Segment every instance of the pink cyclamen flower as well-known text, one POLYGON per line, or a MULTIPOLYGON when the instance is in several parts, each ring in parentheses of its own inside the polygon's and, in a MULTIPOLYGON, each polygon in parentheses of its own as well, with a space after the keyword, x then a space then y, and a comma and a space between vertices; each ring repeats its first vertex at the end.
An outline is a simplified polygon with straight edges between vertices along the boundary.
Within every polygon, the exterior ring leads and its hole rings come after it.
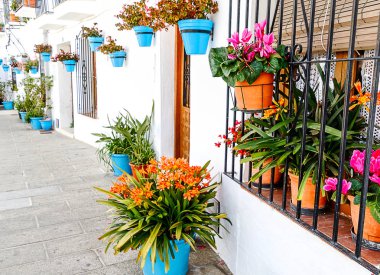
POLYGON ((263 21, 255 24, 255 36, 258 41, 262 41, 263 39, 265 28, 266 24, 267 24, 266 20, 263 21))
POLYGON ((343 195, 347 195, 348 192, 351 188, 352 183, 351 182, 347 182, 347 180, 343 179, 342 184, 342 193, 343 195))
POLYGON ((353 154, 351 158, 350 163, 351 167, 353 168, 356 173, 363 174, 364 169, 364 165, 365 151, 362 152, 358 150, 354 150, 353 154))
POLYGON ((370 173, 374 174, 378 174, 376 175, 380 176, 380 149, 377 150, 372 152, 370 163, 370 173))
POLYGON ((234 48, 237 48, 241 42, 239 37, 239 33, 237 32, 236 32, 230 37, 232 38, 229 38, 226 40, 234 46, 234 48))
POLYGON ((334 191, 336 190, 337 182, 338 181, 337 178, 329 178, 325 180, 325 185, 323 187, 324 190, 327 191, 334 191))
POLYGON ((268 34, 264 35, 263 40, 263 41, 265 45, 269 45, 271 46, 273 44, 274 40, 274 34, 272 33, 270 34, 268 34))
POLYGON ((369 177, 371 181, 379 185, 380 187, 380 177, 377 175, 375 174, 369 177))
POLYGON ((244 43, 248 43, 251 40, 252 36, 252 32, 250 32, 246 27, 242 33, 241 41, 244 43))
POLYGON ((237 59, 236 58, 236 55, 234 54, 228 54, 228 59, 233 60, 237 59))

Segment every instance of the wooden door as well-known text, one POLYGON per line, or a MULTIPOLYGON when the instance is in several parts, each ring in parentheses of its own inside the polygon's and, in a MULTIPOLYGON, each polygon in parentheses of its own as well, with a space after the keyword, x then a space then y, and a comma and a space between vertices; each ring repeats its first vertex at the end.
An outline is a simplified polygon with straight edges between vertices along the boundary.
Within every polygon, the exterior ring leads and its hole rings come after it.
POLYGON ((176 37, 175 41, 176 45, 176 51, 175 55, 176 59, 175 63, 175 156, 183 158, 189 160, 190 148, 190 56, 186 55, 185 53, 183 44, 178 28, 176 30, 176 37))

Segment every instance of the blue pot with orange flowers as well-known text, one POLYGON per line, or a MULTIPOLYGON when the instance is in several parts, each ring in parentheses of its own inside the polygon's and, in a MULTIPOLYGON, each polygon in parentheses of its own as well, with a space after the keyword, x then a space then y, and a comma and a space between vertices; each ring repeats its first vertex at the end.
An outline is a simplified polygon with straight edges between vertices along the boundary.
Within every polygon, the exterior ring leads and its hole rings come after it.
POLYGON ((187 55, 199 55, 206 54, 210 38, 213 28, 213 23, 211 20, 203 19, 187 19, 178 21, 179 30, 180 30, 185 49, 187 55))
POLYGON ((75 70, 76 65, 77 61, 75 60, 64 60, 63 63, 65 66, 67 72, 74 72, 75 70))
POLYGON ((134 30, 140 47, 150 47, 151 45, 154 33, 153 28, 144 26, 137 26, 133 27, 133 31, 134 30))
POLYGON ((4 72, 8 72, 9 70, 9 65, 5 64, 3 64, 2 67, 4 71, 4 72))
POLYGON ((123 67, 125 58, 126 58, 126 52, 124 51, 118 51, 109 54, 113 67, 123 67))
POLYGON ((166 274, 165 271, 165 263, 158 257, 158 253, 156 253, 156 261, 154 264, 154 272, 152 269, 152 263, 150 259, 151 257, 151 249, 148 253, 145 264, 143 270, 144 275, 186 275, 188 270, 189 257, 190 253, 190 245, 183 240, 174 240, 175 243, 179 251, 174 250, 173 240, 170 244, 174 253, 175 258, 169 257, 170 268, 166 274))
POLYGON ((14 102, 12 101, 3 101, 3 105, 5 110, 13 110, 14 108, 14 102))
POLYGON ((43 61, 46 62, 50 62, 51 57, 51 53, 46 52, 42 52, 41 55, 43 61))
POLYGON ((132 174, 132 172, 130 164, 130 159, 128 155, 126 154, 112 154, 111 157, 111 162, 115 177, 116 176, 121 176, 124 172, 130 174, 132 174))
POLYGON ((38 68, 36 66, 32 66, 30 69, 31 74, 37 74, 38 72, 38 68))
POLYGON ((88 37, 89 44, 92 52, 98 51, 98 49, 104 42, 104 37, 88 37))

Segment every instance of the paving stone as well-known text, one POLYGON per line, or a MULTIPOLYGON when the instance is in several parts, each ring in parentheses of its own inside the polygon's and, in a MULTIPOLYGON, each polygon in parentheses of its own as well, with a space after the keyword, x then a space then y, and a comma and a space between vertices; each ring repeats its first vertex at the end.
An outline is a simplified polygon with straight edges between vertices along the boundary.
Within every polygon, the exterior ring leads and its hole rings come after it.
POLYGON ((26 189, 27 187, 26 183, 23 180, 19 182, 2 182, 0 185, 0 193, 3 192, 14 191, 26 189))
POLYGON ((34 216, 32 215, 27 215, 23 216, 20 216, 15 218, 5 219, 0 221, 0 230, 1 234, 6 234, 6 232, 10 231, 14 231, 24 229, 22 230, 27 230, 31 228, 36 228, 37 226, 36 220, 34 216))
POLYGON ((118 255, 114 255, 112 247, 110 247, 106 254, 104 248, 100 248, 96 250, 98 254, 106 265, 110 265, 126 261, 135 260, 137 259, 138 252, 137 250, 133 250, 129 251, 126 253, 119 253, 118 255))
POLYGON ((86 219, 80 220, 80 222, 85 232, 99 232, 100 235, 105 232, 105 231, 107 228, 111 223, 111 219, 108 217, 101 216, 101 217, 92 218, 90 219, 86 219))
MULTIPOLYGON (((18 209, 32 206, 32 202, 31 201, 29 198, 16 198, 18 199, 1 200, 0 198, 0 211, 7 210, 18 209)), ((0 195, 1 197, 1 193, 0 195)))
POLYGON ((41 215, 45 213, 47 214, 52 213, 59 213, 66 210, 70 210, 65 202, 57 202, 57 203, 46 205, 47 204, 37 206, 33 206, 29 208, 25 209, 8 210, 4 211, 0 211, 0 221, 4 219, 15 218, 20 216, 31 215, 41 215))
POLYGON ((0 250, 0 269, 13 266, 47 259, 46 258, 46 254, 42 243, 35 243, 37 244, 32 244, 18 247, 9 249, 0 250))
POLYGON ((143 273, 140 268, 138 264, 133 260, 129 261, 128 261, 115 264, 104 267, 100 269, 84 273, 82 274, 93 275, 112 275, 116 274, 131 275, 142 275, 143 273))

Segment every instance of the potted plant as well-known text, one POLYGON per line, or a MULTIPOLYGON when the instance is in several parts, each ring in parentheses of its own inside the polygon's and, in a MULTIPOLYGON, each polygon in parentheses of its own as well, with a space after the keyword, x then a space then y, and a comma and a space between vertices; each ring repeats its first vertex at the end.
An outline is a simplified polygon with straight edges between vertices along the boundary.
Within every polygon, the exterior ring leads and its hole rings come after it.
POLYGON ((160 0, 157 5, 160 16, 164 22, 170 25, 178 25, 181 34, 185 49, 187 55, 204 54, 206 53, 209 41, 213 28, 213 22, 208 19, 208 15, 218 12, 218 2, 211 0, 160 0))
POLYGON ((212 74, 215 77, 220 77, 231 87, 235 87, 235 95, 237 104, 237 108, 248 110, 260 110, 268 108, 272 103, 274 74, 287 67, 285 55, 285 46, 279 45, 273 49, 274 38, 273 33, 267 35, 263 33, 267 21, 256 24, 255 37, 257 42, 251 41, 252 33, 247 29, 244 30, 241 36, 235 32, 232 37, 228 39, 232 46, 217 48, 212 48, 209 55, 209 61, 212 74))
POLYGON ((26 72, 30 72, 32 74, 37 74, 38 72, 39 63, 38 60, 28 60, 25 64, 25 70, 26 72))
POLYGON ((5 63, 2 65, 2 67, 4 72, 8 72, 9 70, 9 65, 5 63))
POLYGON ((10 60, 10 65, 13 70, 16 74, 20 74, 21 72, 22 65, 21 63, 17 61, 15 57, 11 57, 10 60))
POLYGON ((139 250, 138 262, 140 261, 145 275, 154 274, 184 275, 187 273, 190 248, 195 249, 195 235, 199 236, 201 240, 215 248, 215 236, 219 236, 216 227, 223 226, 220 221, 225 219, 228 223, 227 214, 214 212, 210 209, 215 205, 212 201, 216 195, 217 183, 212 183, 207 163, 203 166, 190 166, 185 159, 163 158, 158 162, 152 160, 147 169, 147 175, 143 177, 138 174, 136 179, 130 176, 125 175, 119 178, 114 184, 110 191, 97 188, 96 189, 108 195, 108 199, 98 201, 114 209, 113 221, 107 232, 99 239, 105 239, 109 242, 107 248, 113 245, 115 254, 132 250, 139 250))
POLYGON ((54 57, 52 59, 53 62, 58 62, 58 61, 62 62, 65 66, 67 72, 74 72, 76 64, 79 60, 79 56, 76 53, 66 52, 65 51, 61 49, 59 53, 54 57))
POLYGON ((153 145, 149 140, 149 135, 137 135, 133 142, 131 144, 131 154, 130 152, 131 157, 130 164, 132 171, 133 176, 137 179, 137 171, 142 175, 146 175, 146 169, 151 160, 154 160, 156 155, 154 150, 153 145))
POLYGON ((13 96, 12 85, 13 85, 12 81, 0 81, 0 95, 3 101, 3 105, 5 110, 13 110, 14 108, 13 96))
POLYGON ((123 67, 124 61, 126 57, 126 53, 123 47, 119 45, 116 44, 116 39, 112 39, 111 36, 107 37, 107 44, 104 44, 98 48, 104 54, 109 55, 113 67, 123 67))
MULTIPOLYGON (((370 172, 368 187, 368 193, 366 201, 366 205, 363 235, 363 239, 371 242, 380 243, 380 204, 378 203, 380 200, 380 149, 371 152, 370 172)), ((365 158, 365 151, 354 150, 350 160, 350 166, 353 176, 349 180, 343 179, 341 193, 343 194, 341 203, 345 202, 347 195, 351 208, 351 216, 355 234, 357 233, 358 227, 359 213, 362 189, 364 180, 363 178, 365 158)), ((336 192, 338 180, 337 178, 328 178, 325 182, 324 190, 328 192, 333 192, 332 198, 336 200, 336 192)))
POLYGON ((44 62, 49 62, 51 58, 52 48, 52 46, 48 44, 38 44, 34 45, 34 52, 40 54, 44 62))
POLYGON ((122 22, 116 24, 119 30, 134 30, 137 38, 138 43, 140 47, 150 47, 154 33, 164 28, 165 28, 165 22, 161 19, 159 10, 155 7, 148 7, 145 0, 141 0, 129 5, 124 4, 122 10, 116 17, 122 21, 122 22))
POLYGON ((36 0, 24 0, 23 3, 24 6, 32 8, 36 8, 36 0))
POLYGON ((87 38, 89 42, 91 50, 92 52, 98 51, 98 49, 104 42, 104 38, 102 34, 102 30, 99 30, 96 23, 95 22, 91 28, 82 26, 82 37, 87 38))
POLYGON ((10 5, 10 9, 11 11, 9 13, 9 21, 12 22, 18 22, 20 21, 19 17, 16 16, 15 13, 19 8, 19 5, 17 0, 12 0, 11 4, 10 5))
POLYGON ((26 95, 23 97, 22 97, 19 95, 18 95, 15 101, 15 109, 17 109, 20 115, 22 122, 24 123, 28 122, 26 120, 26 113, 27 115, 26 108, 26 101, 25 99, 26 95))

